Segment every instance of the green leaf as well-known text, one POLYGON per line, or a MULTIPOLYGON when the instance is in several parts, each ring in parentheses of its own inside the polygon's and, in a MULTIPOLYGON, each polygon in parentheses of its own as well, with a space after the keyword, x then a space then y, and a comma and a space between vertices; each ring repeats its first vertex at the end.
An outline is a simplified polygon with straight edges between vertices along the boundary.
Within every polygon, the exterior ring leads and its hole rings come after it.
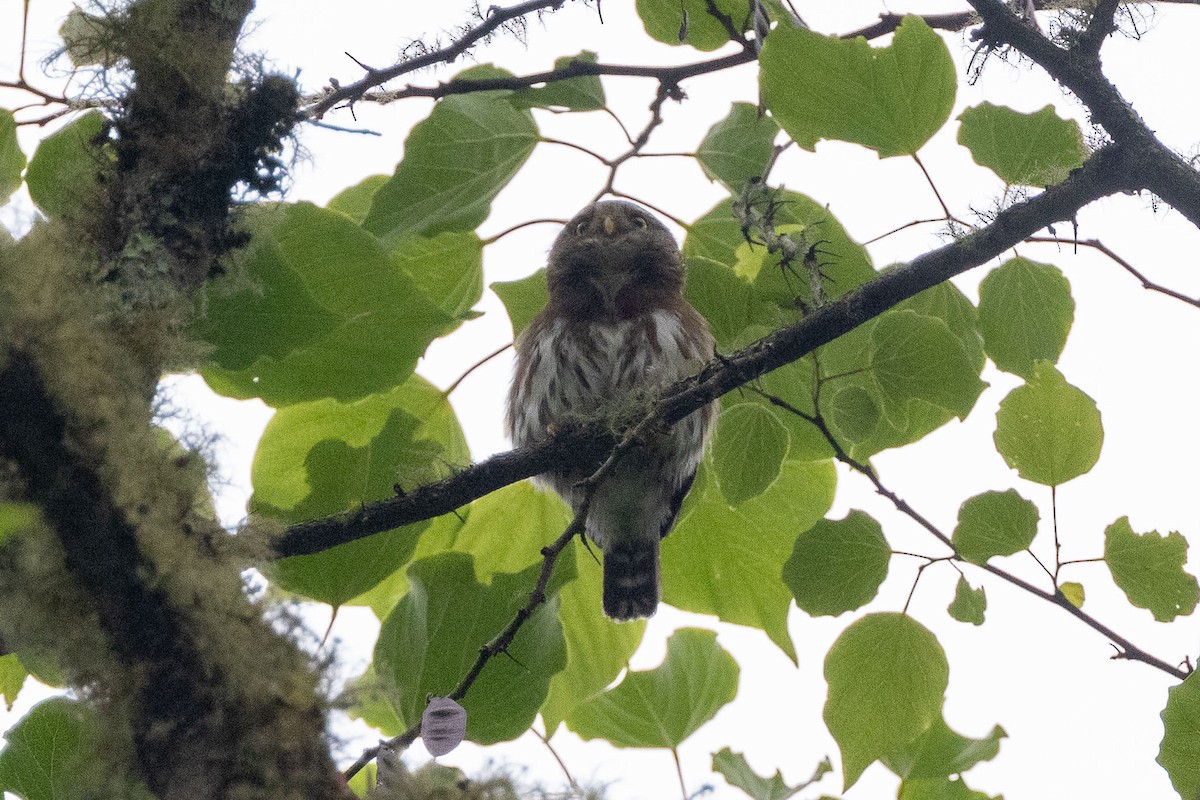
POLYGON ((902 782, 898 795, 898 800, 1003 800, 1002 796, 992 797, 984 793, 973 790, 966 786, 961 778, 938 777, 937 778, 916 779, 902 782))
POLYGON ((754 800, 786 800, 819 780, 833 770, 828 758, 821 761, 810 779, 795 787, 789 787, 778 770, 770 779, 762 778, 751 769, 743 754, 733 752, 727 747, 712 755, 712 770, 721 774, 729 784, 742 790, 754 800))
POLYGON ((802 610, 814 616, 835 616, 861 607, 873 599, 888 573, 891 551, 878 522, 863 511, 853 510, 843 520, 821 520, 797 537, 791 556, 783 566, 782 577, 802 610))
POLYGON ((215 392, 238 398, 259 397, 275 407, 327 397, 347 401, 394 388, 410 376, 429 343, 452 327, 452 318, 429 301, 375 238, 340 213, 301 203, 259 214, 252 222, 255 236, 239 275, 208 284, 204 318, 193 327, 193 335, 213 346, 211 360, 200 371, 215 392))
POLYGON ((873 375, 884 403, 883 411, 890 418, 902 421, 907 419, 907 406, 910 400, 921 400, 943 409, 962 419, 969 413, 986 384, 979 379, 979 373, 961 342, 941 319, 922 315, 910 309, 883 314, 871 332, 871 363, 873 375))
MULTIPOLYGON (((605 94, 599 75, 582 75, 577 77, 546 83, 544 86, 519 90, 512 95, 512 103, 518 107, 561 108, 570 111, 587 111, 603 109, 606 104, 605 94)), ((585 50, 574 56, 566 56, 555 59, 554 70, 558 71, 570 68, 573 62, 596 63, 598 55, 594 52, 585 50)))
POLYGON ((1098 460, 1103 439, 1103 431, 1100 414, 1093 399, 1079 389, 1069 384, 1053 366, 1045 362, 1035 362, 1032 376, 1025 385, 1012 391, 999 405, 994 441, 1005 462, 1023 478, 1043 485, 1058 486, 1089 471, 1098 460))
POLYGON ((1164 537, 1156 531, 1140 534, 1133 531, 1126 516, 1109 525, 1105 532, 1104 558, 1116 583, 1134 606, 1150 610, 1157 621, 1168 622, 1191 613, 1195 610, 1200 592, 1197 579, 1183 569, 1187 556, 1188 541, 1178 532, 1171 532, 1164 537))
POLYGON ((791 551, 796 532, 811 527, 831 507, 837 475, 830 461, 804 462, 786 460, 770 489, 732 509, 709 472, 707 464, 700 469, 675 531, 663 540, 661 557, 664 597, 669 604, 684 610, 715 615, 724 621, 760 628, 795 662, 797 658, 787 630, 787 617, 792 595, 780 578, 780 566, 791 551))
POLYGON ((984 623, 987 604, 985 590, 982 586, 977 589, 972 588, 963 576, 960 576, 956 586, 954 598, 947 610, 951 617, 958 621, 978 626, 984 623))
POLYGON ((585 740, 604 739, 618 747, 677 747, 735 697, 740 669, 736 662, 717 642, 715 632, 685 627, 674 632, 667 643, 667 654, 662 664, 654 670, 628 673, 619 685, 578 705, 567 718, 568 727, 585 740))
POLYGON ((952 535, 952 542, 958 555, 969 562, 982 565, 992 556, 1006 556, 1028 549, 1036 535, 1039 518, 1037 507, 1014 490, 1010 489, 1003 492, 994 491, 986 492, 968 499, 960 506, 957 525, 952 535))
MULTIPOLYGON (((863 462, 884 449, 902 446, 918 440, 954 418, 954 412, 914 396, 903 405, 903 417, 876 412, 873 428, 870 417, 865 418, 861 429, 855 429, 855 438, 842 442, 852 457, 863 462)), ((822 375, 841 391, 860 389, 868 394, 877 410, 888 406, 871 368, 877 318, 840 337, 822 348, 819 355, 822 375)), ((898 305, 893 311, 908 311, 943 322, 953 338, 957 340, 972 371, 977 375, 985 362, 980 338, 976 329, 974 308, 962 293, 946 283, 920 293, 898 305)), ((867 408, 865 401, 860 399, 863 409, 867 408)), ((952 352, 947 340, 943 343, 952 352)))
POLYGON ((878 428, 881 416, 879 407, 869 392, 858 386, 851 386, 836 390, 831 400, 823 409, 832 428, 836 433, 840 443, 866 441, 878 428))
POLYGON ((778 314, 774 306, 761 298, 749 283, 724 264, 700 256, 687 259, 687 278, 685 286, 685 298, 707 319, 719 350, 726 351, 747 345, 761 336, 761 330, 773 328, 778 320, 778 314))
MULTIPOLYGON (((414 563, 408 570, 410 590, 384 622, 375 649, 375 665, 382 687, 405 728, 419 721, 429 695, 447 696, 475 661, 481 647, 494 638, 526 603, 536 583, 540 564, 516 574, 495 574, 490 586, 476 582, 471 557, 460 553, 445 553, 414 563)), ((563 632, 557 616, 557 599, 550 599, 525 622, 508 651, 511 657, 492 657, 462 703, 468 714, 467 739, 482 745, 517 738, 529 728, 546 697, 551 677, 566 665, 563 632)))
POLYGON ((28 800, 53 800, 86 795, 86 778, 88 765, 99 756, 100 732, 92 710, 77 702, 58 697, 39 703, 14 726, 5 733, 6 744, 0 756, 0 789, 13 792, 28 800))
POLYGON ((327 205, 327 209, 344 214, 355 222, 361 224, 369 211, 375 195, 381 186, 388 181, 389 176, 383 175, 371 175, 356 184, 341 191, 327 205))
POLYGON ((1072 170, 1082 166, 1088 154, 1079 126, 1076 122, 1059 118, 1050 104, 1033 114, 1024 114, 1009 108, 985 102, 963 111, 959 118, 961 122, 957 141, 968 148, 977 164, 991 169, 1009 185, 1048 186, 1062 182, 1072 170))
POLYGON ((5 109, 0 109, 0 206, 4 205, 21 184, 22 180, 21 176, 26 164, 26 158, 19 145, 16 135, 16 124, 12 113, 5 109))
POLYGON ((41 141, 28 165, 25 179, 31 198, 47 216, 59 218, 71 217, 91 208, 96 201, 97 181, 104 152, 93 143, 104 128, 105 122, 101 112, 93 111, 85 114, 70 124, 41 141))
POLYGON ((429 117, 415 126, 406 140, 404 155, 393 176, 377 192, 363 227, 390 244, 413 235, 433 236, 444 231, 472 231, 488 216, 492 200, 516 173, 531 153, 537 141, 537 130, 529 110, 516 108, 508 98, 508 92, 480 92, 449 96, 438 101, 429 117))
POLYGON ((0 544, 10 537, 38 523, 42 519, 39 507, 33 504, 21 502, 0 502, 0 544))
MULTIPOLYGON (((416 376, 395 390, 348 404, 326 399, 279 410, 267 425, 256 453, 251 476, 255 491, 250 504, 254 511, 291 523, 355 509, 366 503, 394 496, 397 483, 407 490, 444 476, 445 465, 469 463, 469 452, 451 406, 436 388, 416 376)), ((285 589, 338 606, 370 589, 404 564, 412 554, 418 538, 429 525, 426 521, 360 539, 317 554, 283 559, 272 564, 268 574, 285 589)))
POLYGON ((983 342, 979 329, 977 309, 965 295, 952 282, 944 281, 905 300, 896 306, 896 310, 908 309, 923 315, 937 318, 943 321, 962 345, 977 372, 982 370, 985 359, 983 342))
POLYGON ((964 737, 950 729, 940 715, 920 737, 883 759, 888 768, 907 781, 917 779, 941 778, 966 772, 980 762, 993 760, 999 754, 1000 740, 1008 736, 1001 726, 994 726, 988 736, 982 739, 964 737))
POLYGON ((989 272, 980 285, 979 329, 983 336, 985 350, 1000 369, 1015 373, 1027 379, 1032 376, 1034 363, 1039 360, 1055 363, 1062 351, 1072 324, 1075 305, 1068 282, 1058 268, 1018 257, 989 272))
POLYGON ((481 299, 483 290, 482 243, 474 233, 442 233, 433 238, 413 237, 402 240, 391 254, 396 262, 412 280, 421 293, 452 319, 462 320, 472 317, 471 308, 481 299))
POLYGON ((764 101, 784 130, 803 148, 812 150, 820 139, 851 141, 876 150, 881 157, 914 154, 946 123, 954 103, 957 80, 953 61, 943 40, 918 17, 908 15, 897 30, 890 47, 872 48, 863 37, 849 40, 827 37, 803 28, 778 27, 765 41, 760 55, 760 87, 764 101))
POLYGON ((747 500, 762 494, 778 478, 783 460, 788 452, 790 441, 788 430, 773 410, 759 403, 743 402, 724 408, 719 418, 714 436, 713 451, 714 474, 729 505, 735 507, 747 500))
POLYGON ((735 101, 728 116, 711 127, 695 153, 707 177, 721 183, 732 192, 740 191, 748 179, 761 176, 773 153, 773 142, 780 128, 772 118, 759 112, 757 105, 735 101))
POLYGON ((29 674, 16 653, 8 653, 0 657, 0 693, 4 698, 7 710, 11 712, 14 704, 29 674))
MULTIPOLYGON (((810 301, 807 276, 799 278, 782 270, 777 256, 766 257, 764 248, 747 245, 740 222, 733 212, 731 199, 719 203, 690 225, 682 249, 686 259, 702 258, 721 263, 747 281, 753 280, 758 303, 775 305, 774 318, 763 322, 775 327, 777 321, 794 320, 800 318, 795 300, 810 301)), ((781 190, 774 193, 777 209, 774 218, 776 228, 819 248, 818 258, 825 291, 830 298, 839 297, 877 275, 865 249, 851 239, 827 207, 802 194, 781 190)), ((793 265, 791 269, 802 270, 803 266, 793 265)))
POLYGON ((1059 585, 1058 589, 1069 602, 1077 608, 1082 608, 1085 601, 1085 592, 1082 584, 1075 582, 1065 582, 1059 585))
POLYGON ((601 612, 601 569, 577 538, 573 545, 578 574, 575 580, 563 587, 559 594, 559 614, 566 641, 567 667, 552 678, 548 697, 540 710, 549 738, 579 703, 599 693, 612 683, 626 666, 642 640, 646 624, 645 620, 615 623, 601 612))
POLYGON ((509 282, 493 282, 489 287, 498 295, 505 306, 512 324, 514 341, 531 321, 546 305, 548 298, 545 269, 543 268, 526 278, 509 282))
POLYGON ((538 491, 529 481, 522 481, 493 492, 471 504, 466 522, 458 531, 452 546, 455 551, 467 553, 473 556, 478 578, 487 580, 495 573, 516 573, 542 561, 541 550, 561 535, 573 518, 566 505, 552 492, 538 491))
POLYGON ((1200 677, 1200 673, 1192 672, 1179 684, 1169 689, 1166 706, 1161 713, 1164 730, 1157 761, 1167 772, 1173 786, 1182 799, 1200 797, 1200 677))
POLYGON ((834 643, 825 660, 825 675, 829 688, 824 714, 826 724, 842 753, 845 788, 852 786, 871 763, 912 743, 940 717, 948 680, 948 666, 944 652, 934 635, 910 617, 894 613, 880 613, 866 616, 849 626, 834 643))
MULTIPOLYGON (((658 41, 671 45, 687 44, 699 50, 708 51, 717 49, 729 41, 729 34, 722 22, 708 11, 705 0, 637 0, 636 9, 643 22, 647 34, 658 41)), ((753 27, 749 0, 716 0, 716 8, 727 17, 741 33, 753 27)))

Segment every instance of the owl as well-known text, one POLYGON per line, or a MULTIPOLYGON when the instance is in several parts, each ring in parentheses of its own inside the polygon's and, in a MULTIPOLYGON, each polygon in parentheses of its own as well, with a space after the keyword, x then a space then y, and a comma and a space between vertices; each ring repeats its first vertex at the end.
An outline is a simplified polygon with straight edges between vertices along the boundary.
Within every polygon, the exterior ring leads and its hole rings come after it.
MULTIPOLYGON (((714 355, 714 342, 704 318, 684 299, 684 262, 672 234, 653 215, 630 202, 608 201, 588 205, 567 224, 552 245, 547 266, 548 304, 517 339, 515 371, 508 400, 507 429, 515 447, 543 442, 556 427, 614 418, 625 412, 644 410, 657 389, 694 374, 714 355)), ((630 620, 655 614, 660 597, 659 541, 671 531, 709 439, 718 406, 713 403, 680 420, 672 429, 626 454, 592 496, 585 532, 603 553, 603 610, 611 619, 630 620)), ((534 481, 555 491, 578 512, 584 494, 575 484, 589 476, 599 464, 588 464, 542 475, 534 481)))

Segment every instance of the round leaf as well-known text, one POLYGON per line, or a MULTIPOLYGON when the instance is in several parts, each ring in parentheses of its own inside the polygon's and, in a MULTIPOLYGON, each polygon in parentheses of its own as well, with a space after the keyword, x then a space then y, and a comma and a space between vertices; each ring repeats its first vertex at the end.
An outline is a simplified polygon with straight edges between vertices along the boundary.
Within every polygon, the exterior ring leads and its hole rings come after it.
POLYGON ((106 123, 100 112, 92 111, 42 140, 38 146, 26 170, 25 180, 31 197, 41 210, 51 217, 69 217, 89 207, 95 200, 100 153, 94 142, 106 123))
POLYGON ((1106 528, 1104 556, 1114 580, 1134 606, 1150 610, 1157 621, 1164 622, 1172 621, 1178 616, 1191 614, 1195 610, 1200 592, 1196 578, 1183 570, 1187 555, 1188 542, 1178 531, 1162 536, 1156 531, 1140 534, 1133 531, 1127 517, 1122 517, 1106 528))
POLYGON ((811 615, 834 616, 861 607, 874 598, 887 575, 891 552, 878 522, 864 512, 855 510, 841 520, 821 520, 796 538, 792 554, 783 567, 782 579, 794 596, 799 607, 811 615))
POLYGON ((1034 363, 1039 360, 1055 363, 1063 349, 1072 324, 1075 305, 1068 282, 1059 269, 1051 265, 1036 263, 1023 258, 1015 258, 988 273, 980 285, 979 329, 983 336, 985 350, 999 368, 1028 378, 1032 376, 1034 363))
POLYGON ((735 101, 728 116, 711 127, 696 152, 696 157, 708 177, 721 183, 732 192, 739 192, 748 179, 761 176, 772 155, 773 142, 780 128, 772 118, 760 113, 758 106, 735 101))
POLYGON ((619 685, 576 706, 567 719, 568 728, 586 740, 602 738, 619 747, 677 747, 736 696, 739 670, 737 663, 716 641, 716 634, 710 631, 684 628, 676 631, 668 640, 666 657, 660 666, 650 671, 628 673, 619 685))
POLYGON ((953 61, 943 40, 918 17, 908 15, 897 30, 890 47, 872 48, 863 37, 847 40, 823 36, 804 28, 779 27, 765 40, 760 57, 760 86, 764 101, 784 130, 802 147, 812 150, 820 139, 834 139, 857 143, 877 151, 881 157, 915 154, 946 122, 953 107, 957 80, 953 61))
POLYGON ((992 556, 1007 556, 1027 549, 1036 535, 1039 518, 1037 507, 1014 490, 1010 489, 1003 492, 987 492, 968 499, 959 508, 958 522, 952 535, 952 543, 959 556, 972 563, 983 564, 992 556))
POLYGON ((829 687, 823 717, 842 754, 844 783, 848 790, 871 763, 913 742, 940 718, 948 679, 948 664, 941 646, 931 632, 906 615, 893 613, 867 615, 848 627, 835 642, 826 657, 824 672, 829 687))
POLYGON ((948 411, 961 419, 968 414, 986 385, 979 379, 979 371, 960 341, 941 319, 922 315, 910 309, 884 314, 871 331, 871 359, 872 373, 884 403, 884 410, 889 418, 902 421, 907 419, 907 405, 910 400, 921 400, 948 411))
POLYGON ((1027 384, 1012 391, 1000 404, 994 440, 997 448, 1008 465, 1017 470, 1021 477, 1044 485, 1057 486, 1089 471, 1099 458, 1103 435, 1100 413, 1091 397, 1067 382, 1053 366, 1044 362, 1037 362, 1027 384))
POLYGON ((1164 733, 1157 760, 1167 772, 1173 786, 1181 798, 1200 798, 1200 673, 1192 672, 1183 682, 1169 689, 1167 703, 1161 714, 1164 726, 1164 733))
POLYGON ((723 409, 718 421, 713 444, 713 458, 714 470, 723 494, 732 507, 763 493, 778 477, 782 462, 788 451, 790 440, 788 430, 772 409, 758 403, 742 402, 723 409))
POLYGON ((1083 585, 1077 582, 1065 582, 1059 585, 1058 589, 1069 602, 1077 608, 1082 608, 1085 601, 1085 591, 1083 585))
POLYGON ((1011 185, 1049 186, 1063 181, 1072 170, 1081 166, 1088 155, 1078 123, 1058 117, 1051 105, 1031 114, 1024 114, 1009 108, 984 102, 963 112, 960 116, 961 125, 957 142, 969 148, 976 163, 991 169, 1003 180, 1011 185))

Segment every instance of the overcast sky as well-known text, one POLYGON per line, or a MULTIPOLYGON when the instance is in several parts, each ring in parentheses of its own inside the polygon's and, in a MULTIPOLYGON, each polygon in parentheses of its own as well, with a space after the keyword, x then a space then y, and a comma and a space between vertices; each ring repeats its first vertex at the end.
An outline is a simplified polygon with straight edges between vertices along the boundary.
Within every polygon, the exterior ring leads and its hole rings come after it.
MULTIPOLYGON (((979 628, 952 621, 945 612, 958 573, 946 567, 927 570, 909 611, 938 635, 951 663, 946 720, 963 735, 983 736, 997 723, 1009 732, 998 758, 967 773, 970 786, 1015 800, 1062 796, 1167 799, 1175 796, 1156 756, 1169 678, 1142 664, 1113 661, 1107 641, 1059 610, 966 567, 968 580, 988 589, 987 623, 979 628)), ((1059 366, 1069 380, 1095 398, 1103 415, 1106 444, 1097 468, 1059 489, 1059 519, 1066 559, 1100 556, 1105 526, 1127 514, 1136 530, 1179 530, 1194 541, 1200 534, 1195 499, 1200 429, 1194 414, 1200 392, 1194 353, 1200 318, 1196 309, 1143 291, 1129 275, 1094 253, 1029 244, 1020 254, 1062 267, 1077 303, 1075 324, 1059 366)), ((689 789, 711 781, 722 799, 744 796, 709 773, 709 754, 724 746, 743 751, 760 774, 782 769, 789 782, 804 780, 821 757, 838 753, 820 718, 825 692, 821 663, 831 642, 858 614, 902 608, 919 561, 896 557, 879 598, 859 613, 815 620, 794 609, 789 624, 801 661, 798 669, 759 632, 665 609, 652 619, 634 668, 659 664, 669 632, 682 624, 714 628, 742 668, 738 699, 680 749, 689 789)), ((409 39, 446 30, 464 19, 463 2, 260 0, 248 44, 313 91, 333 76, 345 83, 360 75, 343 50, 369 65, 386 66, 409 39)), ((950 424, 915 445, 873 459, 884 481, 944 530, 952 530, 960 502, 980 491, 1013 487, 1040 506, 1044 529, 1033 549, 1051 561, 1049 490, 1020 480, 991 446, 997 404, 1018 381, 989 368, 983 377, 991 384, 966 422, 950 424)), ((911 159, 884 159, 854 144, 821 143, 814 154, 789 150, 772 178, 827 205, 857 241, 866 241, 913 219, 939 216, 938 203, 911 159)), ((1167 8, 1144 23, 1150 29, 1141 43, 1118 37, 1103 50, 1108 74, 1167 144, 1193 155, 1200 130, 1193 78, 1200 9, 1167 8)), ((920 154, 943 196, 960 218, 993 207, 1004 187, 955 143, 958 112, 985 99, 1030 113, 1050 103, 1088 128, 1080 108, 1035 69, 992 59, 976 86, 961 84, 953 119, 920 154)), ((409 100, 386 107, 333 113, 326 122, 380 133, 372 137, 306 126, 290 199, 323 202, 366 175, 392 172, 410 126, 428 114, 429 101, 409 100)), ((655 64, 698 60, 702 53, 649 41, 627 3, 608 1, 601 26, 594 11, 575 3, 529 28, 527 46, 503 38, 473 55, 518 73, 546 69, 555 57, 590 48, 610 63, 655 64)), ((1116 197, 1087 208, 1079 217, 1081 238, 1098 237, 1158 281, 1193 296, 1200 295, 1200 235, 1177 214, 1142 197, 1116 197)), ((501 196, 480 232, 484 237, 530 218, 573 216, 605 179, 594 160, 565 148, 544 144, 501 196)), ((679 796, 673 765, 666 751, 621 751, 562 732, 553 742, 578 779, 611 782, 610 797, 654 799, 679 796)), ((220 498, 222 515, 232 524, 245 512, 250 458, 269 413, 261 404, 211 398, 194 377, 177 382, 177 394, 226 435, 219 467, 230 483, 220 498)), ((1064 578, 1085 584, 1088 611, 1151 652, 1172 663, 1197 650, 1197 625, 1190 617, 1166 626, 1128 605, 1101 563, 1066 567, 1064 578)), ((666 123, 653 137, 647 152, 691 151, 733 100, 757 101, 752 65, 683 84, 689 100, 666 108, 666 123)), ((633 162, 621 171, 617 187, 690 221, 724 196, 691 159, 657 158, 633 162)), ((476 460, 507 448, 500 425, 511 360, 505 355, 473 373, 452 397, 476 460)), ((478 307, 485 315, 432 347, 418 371, 442 387, 512 335, 503 308, 489 291, 478 307)), ((877 515, 894 549, 940 554, 935 542, 873 494, 865 480, 842 472, 833 518, 859 507, 877 515)), ((505 237, 485 250, 485 282, 521 278, 542 266, 556 226, 536 225, 505 237)), ((870 24, 882 10, 958 11, 965 2, 801 3, 797 7, 816 30, 838 34, 870 24)), ((467 745, 442 760, 475 770, 489 758, 524 765, 550 784, 561 779, 546 748, 531 737, 486 750, 467 745)), ((535 111, 544 134, 586 144, 610 156, 624 149, 620 131, 601 114, 555 115, 535 111)), ((634 130, 644 124, 655 85, 645 80, 605 79, 610 105, 634 130)), ((877 267, 908 259, 943 243, 932 224, 890 237, 868 247, 877 267)), ((352 663, 370 658, 374 618, 346 609, 334 628, 352 663)), ((47 53, 68 2, 32 0, 31 34, 35 61, 47 53)), ((0 75, 12 77, 21 2, 0 3, 0 75)), ((860 800, 895 796, 895 777, 876 764, 845 797, 860 800)), ((1028 556, 1003 559, 1005 568, 1043 584, 1046 578, 1028 556)), ((961 76, 972 53, 960 35, 947 38, 961 76)), ((981 267, 954 281, 975 301, 981 267)), ((427 84, 465 66, 467 62, 413 79, 427 84)), ((7 725, 41 695, 27 689, 7 725)), ((346 752, 374 742, 359 726, 338 728, 365 736, 346 752)), ((31 154, 38 131, 24 130, 26 151, 31 154)), ((819 788, 838 794, 836 771, 819 788)))

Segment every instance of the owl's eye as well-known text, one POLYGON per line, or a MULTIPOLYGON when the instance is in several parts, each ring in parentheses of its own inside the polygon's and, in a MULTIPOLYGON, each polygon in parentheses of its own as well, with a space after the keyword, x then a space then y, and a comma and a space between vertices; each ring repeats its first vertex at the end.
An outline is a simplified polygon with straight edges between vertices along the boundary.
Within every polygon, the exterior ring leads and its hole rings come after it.
POLYGON ((644 230, 648 228, 648 221, 644 217, 638 216, 634 217, 636 223, 639 228, 644 230))

